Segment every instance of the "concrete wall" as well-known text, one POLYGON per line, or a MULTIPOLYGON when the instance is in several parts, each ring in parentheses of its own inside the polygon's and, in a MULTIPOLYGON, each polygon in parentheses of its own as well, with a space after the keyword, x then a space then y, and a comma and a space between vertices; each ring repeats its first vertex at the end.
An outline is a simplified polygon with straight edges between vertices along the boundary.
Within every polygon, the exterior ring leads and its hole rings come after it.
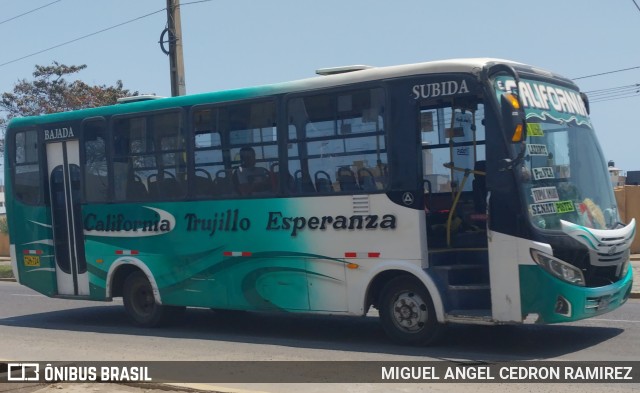
MULTIPOLYGON (((616 187, 614 190, 620 215, 622 222, 626 224, 634 218, 636 219, 636 226, 640 226, 640 186, 633 186, 616 187)), ((636 235, 631 247, 631 252, 635 254, 640 253, 640 241, 639 230, 636 230, 636 235)))

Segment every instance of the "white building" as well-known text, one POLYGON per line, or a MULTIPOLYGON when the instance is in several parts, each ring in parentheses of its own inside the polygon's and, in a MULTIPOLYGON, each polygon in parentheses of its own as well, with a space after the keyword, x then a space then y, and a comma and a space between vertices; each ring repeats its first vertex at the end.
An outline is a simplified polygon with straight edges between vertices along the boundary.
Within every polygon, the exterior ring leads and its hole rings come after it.
POLYGON ((626 177, 623 170, 620 169, 615 167, 615 165, 614 161, 610 160, 608 163, 608 168, 611 179, 612 185, 614 187, 620 187, 624 186, 626 181, 626 177))

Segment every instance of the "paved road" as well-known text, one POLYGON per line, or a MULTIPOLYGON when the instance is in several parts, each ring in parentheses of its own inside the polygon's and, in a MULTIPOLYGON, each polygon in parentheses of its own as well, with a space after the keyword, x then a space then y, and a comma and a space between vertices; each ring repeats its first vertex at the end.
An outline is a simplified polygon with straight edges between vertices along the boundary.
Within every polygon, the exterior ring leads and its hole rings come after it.
MULTIPOLYGON (((620 309, 595 319, 562 325, 497 327, 457 326, 451 328, 441 345, 430 348, 399 347, 388 342, 375 317, 357 318, 276 316, 254 313, 219 315, 205 309, 189 309, 182 325, 163 329, 140 329, 129 326, 121 304, 50 299, 14 283, 0 282, 0 358, 16 360, 102 360, 293 360, 297 361, 376 360, 384 361, 450 359, 473 361, 523 360, 638 360, 640 353, 640 300, 632 299, 620 309)), ((327 392, 327 385, 227 385, 227 388, 280 392, 327 392)), ((516 392, 532 391, 533 385, 523 385, 520 391, 512 385, 441 385, 434 385, 435 391, 503 391, 516 392)), ((338 391, 362 392, 377 391, 396 391, 411 392, 422 391, 424 385, 393 385, 351 384, 342 386, 338 391)), ((557 389, 587 392, 601 390, 603 385, 541 385, 539 391, 557 389)), ((614 391, 627 392, 631 385, 616 385, 614 391)))
MULTIPOLYGON (((218 315, 207 310, 189 309, 183 325, 161 330, 144 330, 129 326, 120 301, 109 303, 95 303, 47 298, 12 282, 0 282, 0 339, 4 348, 0 351, 0 359, 23 360, 165 360, 380 360, 384 361, 450 359, 466 361, 532 360, 636 360, 640 358, 640 300, 631 299, 623 308, 598 318, 566 325, 503 327, 455 326, 449 330, 441 345, 431 348, 414 348, 398 347, 389 343, 380 328, 376 318, 296 317, 279 317, 253 313, 218 315)), ((489 392, 571 391, 600 393, 601 384, 577 385, 540 384, 536 385, 456 384, 428 386, 429 391, 484 393, 489 392)), ((280 392, 323 392, 336 385, 312 385, 227 384, 190 386, 207 390, 244 392, 257 391, 280 392)), ((60 384, 39 388, 38 393, 68 392, 78 393, 90 390, 96 393, 110 392, 143 393, 146 389, 112 384, 60 384)), ((334 390, 354 392, 410 392, 425 391, 425 384, 394 385, 350 384, 334 390)), ((634 255, 632 263, 634 278, 633 297, 640 298, 640 255, 634 255)), ((608 393, 625 392, 640 388, 636 385, 616 385, 607 389, 608 393)), ((0 385, 0 392, 10 392, 15 386, 0 385)))

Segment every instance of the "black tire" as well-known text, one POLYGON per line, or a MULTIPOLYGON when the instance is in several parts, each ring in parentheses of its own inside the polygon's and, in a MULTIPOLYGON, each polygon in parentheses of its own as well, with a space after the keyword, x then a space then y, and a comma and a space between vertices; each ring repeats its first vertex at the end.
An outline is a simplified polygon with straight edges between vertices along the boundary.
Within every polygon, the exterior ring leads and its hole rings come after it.
POLYGON ((129 275, 124 282, 123 295, 123 300, 124 306, 129 318, 134 325, 142 327, 157 327, 169 324, 179 320, 186 307, 166 306, 157 304, 153 295, 153 290, 151 285, 145 274, 139 270, 129 275))
POLYGON ((391 339, 398 343, 406 345, 427 345, 436 342, 444 329, 442 324, 438 323, 431 297, 422 283, 414 277, 408 276, 399 276, 388 282, 384 287, 381 293, 379 308, 380 319, 384 330, 391 339))

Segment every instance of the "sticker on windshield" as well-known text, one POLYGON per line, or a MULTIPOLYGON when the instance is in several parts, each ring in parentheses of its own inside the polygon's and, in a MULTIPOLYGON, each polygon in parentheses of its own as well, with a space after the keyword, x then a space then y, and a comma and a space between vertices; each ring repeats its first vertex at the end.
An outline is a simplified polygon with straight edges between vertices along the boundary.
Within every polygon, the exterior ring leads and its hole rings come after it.
POLYGON ((538 188, 533 188, 531 189, 533 200, 537 203, 552 201, 559 201, 558 193, 556 187, 540 187, 538 188))
POLYGON ((536 168, 532 168, 533 175, 535 180, 554 179, 555 177, 554 171, 552 167, 540 167, 536 168))
POLYGON ((548 156, 548 153, 547 146, 542 144, 528 144, 527 147, 528 152, 530 156, 548 156))
POLYGON ((529 205, 530 214, 533 216, 542 215, 554 214, 559 213, 566 213, 575 211, 574 205, 572 201, 559 201, 557 202, 550 202, 534 204, 529 205))
POLYGON ((558 202, 554 202, 558 213, 566 213, 575 211, 574 203, 571 201, 562 201, 558 202))
POLYGON ((530 136, 543 137, 544 133, 542 127, 540 123, 527 123, 527 135, 530 136))
POLYGON ((551 202, 547 202, 549 203, 531 204, 529 207, 531 215, 535 216, 539 215, 554 214, 557 212, 556 208, 555 203, 551 202))

